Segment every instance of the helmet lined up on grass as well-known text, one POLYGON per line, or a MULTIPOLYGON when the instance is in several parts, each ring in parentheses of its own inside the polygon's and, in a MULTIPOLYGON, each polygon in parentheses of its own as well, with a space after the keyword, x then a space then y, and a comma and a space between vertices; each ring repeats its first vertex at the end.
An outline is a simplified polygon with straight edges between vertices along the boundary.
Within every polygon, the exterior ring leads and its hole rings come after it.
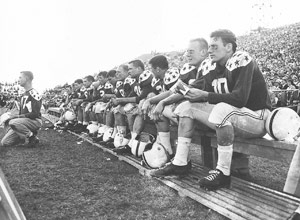
POLYGON ((133 140, 132 139, 131 146, 131 152, 134 156, 139 157, 141 157, 143 153, 147 150, 150 150, 155 140, 155 138, 152 134, 148 134, 144 133, 139 135, 133 140), (149 137, 145 138, 141 138, 141 135, 146 135, 149 137))
POLYGON ((150 150, 146 151, 142 154, 142 160, 141 164, 149 168, 154 169, 160 168, 170 161, 170 157, 169 154, 165 148, 162 144, 156 141, 152 146, 152 147, 150 150))

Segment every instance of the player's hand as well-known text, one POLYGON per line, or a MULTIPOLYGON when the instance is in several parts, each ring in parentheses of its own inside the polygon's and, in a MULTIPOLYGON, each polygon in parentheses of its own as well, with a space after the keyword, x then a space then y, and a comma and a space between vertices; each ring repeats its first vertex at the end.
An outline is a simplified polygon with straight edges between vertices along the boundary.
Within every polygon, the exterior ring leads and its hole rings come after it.
POLYGON ((114 106, 117 106, 119 104, 117 99, 116 98, 112 98, 111 101, 114 106))
POLYGON ((163 102, 159 102, 156 106, 153 112, 153 120, 156 121, 162 121, 161 116, 162 118, 162 113, 164 109, 164 105, 163 102))
POLYGON ((149 100, 145 100, 142 106, 142 111, 143 115, 146 115, 147 114, 150 107, 150 105, 151 105, 149 100))
POLYGON ((207 101, 208 93, 208 92, 198 89, 194 88, 190 88, 186 95, 184 97, 191 102, 203 102, 207 101))

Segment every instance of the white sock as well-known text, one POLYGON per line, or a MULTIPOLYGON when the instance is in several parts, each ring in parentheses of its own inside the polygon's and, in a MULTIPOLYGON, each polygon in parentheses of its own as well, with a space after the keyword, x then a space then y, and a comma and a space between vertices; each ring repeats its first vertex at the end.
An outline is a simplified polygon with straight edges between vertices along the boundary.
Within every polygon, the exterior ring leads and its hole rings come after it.
POLYGON ((222 171, 224 175, 228 176, 230 175, 230 171, 232 159, 233 149, 233 145, 226 146, 222 146, 218 145, 218 160, 216 169, 218 169, 222 171))
POLYGON ((118 131, 116 127, 114 127, 113 133, 112 136, 113 140, 118 131))
POLYGON ((83 125, 88 125, 89 123, 85 121, 84 120, 83 125))
POLYGON ((97 121, 91 121, 92 124, 97 125, 97 121))
POLYGON ((158 132, 158 136, 160 137, 161 144, 163 145, 170 155, 173 154, 172 145, 171 147, 170 138, 170 132, 158 132))
POLYGON ((191 138, 179 137, 178 138, 178 143, 176 153, 174 159, 172 163, 175 165, 182 166, 184 166, 188 164, 189 151, 191 142, 191 138))
POLYGON ((137 133, 133 132, 131 132, 131 138, 128 144, 129 147, 131 147, 132 141, 135 140, 136 136, 137 138, 137 133))

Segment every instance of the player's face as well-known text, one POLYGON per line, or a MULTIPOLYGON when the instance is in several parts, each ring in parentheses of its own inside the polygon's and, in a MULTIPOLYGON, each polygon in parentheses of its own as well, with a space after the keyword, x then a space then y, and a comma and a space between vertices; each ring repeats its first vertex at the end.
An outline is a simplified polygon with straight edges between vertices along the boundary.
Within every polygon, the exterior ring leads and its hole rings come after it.
POLYGON ((199 42, 195 41, 193 41, 189 43, 186 53, 186 56, 189 64, 195 66, 199 65, 202 62, 203 58, 201 54, 201 48, 199 42))
POLYGON ((221 38, 218 38, 214 37, 210 39, 210 42, 208 51, 211 58, 214 62, 220 62, 226 60, 227 62, 228 56, 228 50, 224 44, 221 38))
POLYGON ((114 85, 116 82, 116 77, 108 77, 108 81, 112 84, 114 85))
POLYGON ((18 82, 20 86, 24 86, 26 84, 27 80, 27 79, 23 73, 21 73, 19 77, 19 78, 18 82))
POLYGON ((151 72, 154 74, 155 78, 161 78, 159 68, 153 68, 153 67, 150 63, 151 68, 151 72))
POLYGON ((86 88, 90 87, 90 86, 92 82, 88 81, 85 77, 85 79, 83 79, 83 84, 86 88))
POLYGON ((140 69, 139 67, 135 67, 132 63, 130 63, 128 68, 129 68, 128 74, 133 78, 135 78, 139 76, 140 74, 140 69))
POLYGON ((122 67, 118 67, 116 71, 116 79, 119 80, 123 81, 128 75, 128 72, 123 69, 122 67))
POLYGON ((101 75, 98 76, 98 82, 99 80, 100 84, 104 85, 106 83, 107 79, 101 75))

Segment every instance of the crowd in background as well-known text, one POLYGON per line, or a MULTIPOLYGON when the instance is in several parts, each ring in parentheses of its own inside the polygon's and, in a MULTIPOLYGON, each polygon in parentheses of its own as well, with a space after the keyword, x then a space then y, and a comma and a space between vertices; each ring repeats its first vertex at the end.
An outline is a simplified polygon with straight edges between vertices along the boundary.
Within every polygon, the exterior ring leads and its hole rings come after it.
MULTIPOLYGON (((300 85, 300 23, 290 25, 272 29, 260 29, 251 33, 250 34, 238 37, 238 41, 239 49, 249 52, 256 60, 264 75, 266 81, 269 87, 273 107, 288 106, 298 103, 299 98, 298 89, 300 85)), ((44 101, 43 102, 45 108, 52 107, 58 107, 64 102, 68 94, 71 90, 71 86, 67 84, 62 86, 58 86, 53 89, 45 91, 43 94, 44 101)), ((167 53, 160 53, 168 58, 170 66, 180 68, 186 63, 184 52, 169 52, 167 53)), ((11 84, 1 84, 0 94, 7 100, 17 99, 19 95, 15 83, 11 84)), ((150 56, 141 57, 145 65, 145 69, 149 71, 148 61, 158 53, 154 52, 148 55, 150 56)))

